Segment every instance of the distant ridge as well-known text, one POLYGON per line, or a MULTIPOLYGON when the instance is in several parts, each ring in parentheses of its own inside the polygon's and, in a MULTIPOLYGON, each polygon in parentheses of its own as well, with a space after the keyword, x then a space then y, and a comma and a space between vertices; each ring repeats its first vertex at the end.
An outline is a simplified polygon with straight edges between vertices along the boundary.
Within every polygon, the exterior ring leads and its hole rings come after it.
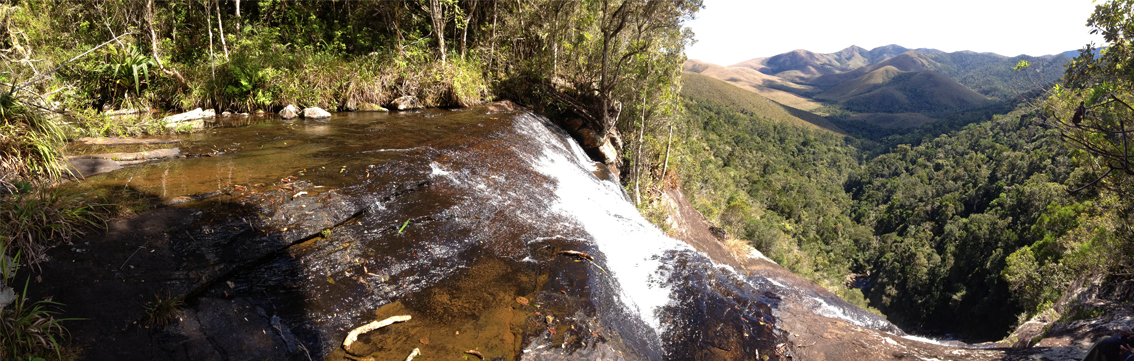
POLYGON ((683 81, 682 96, 699 99, 705 99, 731 106, 736 109, 750 114, 757 115, 776 121, 789 123, 804 127, 820 129, 840 134, 844 133, 842 129, 820 116, 772 101, 753 92, 744 90, 727 82, 696 73, 690 72, 683 72, 683 81))
POLYGON ((807 83, 813 85, 823 88, 828 88, 833 87, 843 82, 857 78, 866 74, 887 66, 895 68, 896 70, 909 72, 915 71, 937 70, 940 66, 937 62, 932 60, 922 53, 915 51, 906 51, 901 54, 871 65, 862 67, 846 72, 826 75, 815 78, 807 83))
POLYGON ((782 104, 802 110, 810 111, 823 106, 820 102, 807 98, 807 95, 818 93, 820 89, 805 85, 797 84, 775 76, 765 74, 750 68, 740 67, 726 67, 695 60, 688 60, 684 65, 684 71, 698 73, 713 78, 725 81, 743 89, 754 92, 759 95, 782 104))
MULTIPOLYGON (((991 109, 1014 102, 1029 89, 1056 81, 1063 75, 1063 65, 1071 60, 1067 52, 1037 57, 1024 55, 1011 57, 996 54, 967 51, 948 52, 925 48, 911 49, 896 45, 887 45, 868 50, 857 46, 851 46, 834 53, 822 54, 800 49, 770 57, 750 59, 727 67, 694 60, 686 61, 684 70, 720 80, 757 95, 764 101, 771 100, 783 106, 793 117, 825 129, 834 129, 830 122, 820 116, 838 115, 834 123, 856 132, 866 129, 877 129, 901 131, 944 120, 959 124, 957 119, 975 119, 991 109), (1032 64, 1027 73, 1012 70, 1021 59, 1032 64), (802 111, 814 112, 806 115, 802 111)), ((702 90, 710 89, 718 96, 724 96, 719 88, 703 86, 702 90)))
POLYGON ((735 64, 728 67, 752 69, 770 75, 774 75, 792 81, 799 81, 829 74, 833 74, 852 70, 888 59, 909 50, 896 45, 888 45, 869 50, 854 45, 835 53, 823 54, 814 53, 806 50, 796 50, 786 53, 766 58, 755 58, 735 64))

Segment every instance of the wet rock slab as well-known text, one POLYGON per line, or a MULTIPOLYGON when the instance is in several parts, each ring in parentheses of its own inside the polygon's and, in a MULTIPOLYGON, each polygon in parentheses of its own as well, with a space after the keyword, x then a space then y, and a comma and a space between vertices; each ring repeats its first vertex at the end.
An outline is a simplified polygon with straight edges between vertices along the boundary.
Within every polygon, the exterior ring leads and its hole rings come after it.
POLYGON ((159 149, 142 152, 119 152, 90 155, 70 156, 66 158, 69 168, 70 173, 84 178, 99 174, 106 173, 123 168, 124 166, 157 160, 177 157, 181 154, 179 148, 171 148, 167 149, 159 149))
POLYGON ((161 144, 170 144, 182 142, 182 140, 178 139, 146 138, 107 137, 83 137, 74 139, 73 142, 89 145, 138 145, 161 144))
MULTIPOLYGON (((68 325, 88 360, 404 359, 414 347, 425 353, 420 360, 474 358, 472 350, 491 360, 735 360, 939 358, 958 349, 941 346, 910 346, 914 342, 880 332, 886 323, 855 325, 815 314, 824 305, 805 301, 832 295, 801 279, 786 282, 777 266, 737 260, 714 263, 696 249, 666 237, 640 217, 614 178, 598 177, 603 173, 561 129, 530 113, 494 114, 483 109, 440 114, 425 121, 447 122, 448 130, 424 126, 431 138, 413 146, 371 145, 317 155, 357 161, 332 173, 337 186, 285 179, 247 191, 226 188, 112 223, 109 233, 53 250, 35 297, 50 295, 66 305, 64 317, 86 318, 68 325), (146 304, 168 296, 184 299, 185 307, 169 325, 147 324, 146 304), (412 320, 363 334, 349 353, 340 346, 351 328, 394 315, 412 315, 412 320)), ((833 301, 826 305, 853 314, 853 310, 833 301)), ((974 355, 949 359, 986 359, 974 355)), ((334 118, 323 126, 333 131, 334 118)))
MULTIPOLYGON (((221 191, 187 199, 176 207, 164 207, 111 223, 109 233, 51 251, 54 262, 44 268, 39 295, 51 295, 66 306, 66 317, 85 318, 69 325, 76 343, 85 347, 84 360, 142 360, 317 359, 336 356, 347 330, 391 311, 415 313, 416 321, 390 340, 435 340, 422 348, 437 355, 475 350, 493 358, 516 359, 525 354, 534 359, 562 358, 565 352, 598 355, 639 355, 650 347, 627 345, 634 337, 620 335, 607 319, 628 317, 619 310, 594 306, 613 300, 608 279, 594 292, 598 268, 557 254, 562 248, 597 253, 581 233, 553 227, 538 229, 503 215, 519 211, 535 216, 548 206, 539 199, 516 205, 499 197, 527 197, 555 184, 511 160, 519 155, 500 150, 521 148, 508 136, 492 136, 510 127, 502 121, 492 127, 476 126, 408 152, 400 161, 383 164, 358 173, 358 185, 336 190, 288 179, 249 193, 221 191), (148 322, 147 304, 171 297, 183 299, 186 307, 166 326, 148 322), (473 179, 496 191, 485 194, 467 194, 461 178, 473 179), (470 172, 457 173, 471 161, 489 160, 470 172), (533 182, 515 188, 502 177, 533 182), (529 306, 516 303, 518 295, 531 299, 529 306)), ((363 335, 358 349, 373 355, 403 353, 401 341, 396 348, 375 335, 363 335)))

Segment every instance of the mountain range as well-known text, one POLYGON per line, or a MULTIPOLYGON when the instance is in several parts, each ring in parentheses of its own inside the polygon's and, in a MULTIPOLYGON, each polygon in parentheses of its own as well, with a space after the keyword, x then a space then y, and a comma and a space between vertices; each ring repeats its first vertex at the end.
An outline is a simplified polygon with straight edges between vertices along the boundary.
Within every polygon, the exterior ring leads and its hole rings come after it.
POLYGON ((887 45, 868 50, 857 46, 852 46, 837 52, 826 54, 797 50, 769 57, 757 58, 726 66, 691 60, 686 62, 683 70, 722 80, 786 106, 824 116, 836 115, 840 119, 886 129, 899 129, 920 126, 959 112, 970 112, 998 104, 1019 101, 1027 93, 1047 86, 1061 77, 1064 64, 1071 60, 1072 52, 1037 57, 1024 55, 1012 57, 967 51, 951 52, 923 48, 911 49, 896 45, 887 45), (1026 61, 1031 65, 1023 71, 1012 70, 1021 61, 1026 61))

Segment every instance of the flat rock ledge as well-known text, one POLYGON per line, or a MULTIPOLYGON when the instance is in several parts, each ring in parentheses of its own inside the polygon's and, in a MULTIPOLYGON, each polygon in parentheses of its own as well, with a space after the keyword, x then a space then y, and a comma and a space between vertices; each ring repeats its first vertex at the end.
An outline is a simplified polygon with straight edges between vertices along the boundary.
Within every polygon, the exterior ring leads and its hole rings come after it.
POLYGON ((68 169, 70 174, 84 178, 117 170, 122 168, 127 165, 131 165, 161 159, 172 158, 180 156, 180 152, 179 148, 168 148, 141 152, 119 153, 110 153, 91 155, 72 156, 67 157, 68 169))
POLYGON ((73 140, 73 142, 89 145, 139 145, 162 144, 169 144, 182 142, 182 139, 167 139, 147 138, 101 137, 81 137, 73 140))

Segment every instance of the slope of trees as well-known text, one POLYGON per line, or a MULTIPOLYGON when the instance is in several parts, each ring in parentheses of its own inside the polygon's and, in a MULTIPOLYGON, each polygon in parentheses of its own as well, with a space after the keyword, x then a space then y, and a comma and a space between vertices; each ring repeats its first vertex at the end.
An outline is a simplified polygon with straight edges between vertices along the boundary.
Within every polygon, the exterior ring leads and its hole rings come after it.
MULTIPOLYGON (((855 223, 849 216, 853 201, 842 189, 843 182, 858 166, 858 151, 846 143, 842 135, 796 120, 792 122, 782 117, 773 118, 758 110, 760 103, 749 107, 738 98, 724 101, 714 96, 715 92, 688 89, 682 92, 686 111, 679 136, 675 137, 679 177, 692 204, 704 215, 724 228, 735 238, 746 240, 776 262, 866 308, 862 293, 843 286, 844 275, 865 268, 859 247, 871 244, 872 236, 870 230, 855 223)), ((733 87, 726 83, 714 80, 701 86, 733 87)), ((753 98, 761 98, 753 93, 743 93, 753 98)))
POLYGON ((925 135, 918 145, 900 144, 886 151, 863 146, 873 144, 768 116, 731 98, 726 102, 705 90, 710 84, 684 89, 685 121, 677 138, 680 179, 695 207, 738 239, 744 239, 775 261, 862 306, 875 307, 908 331, 938 334, 951 333, 970 340, 991 341, 1008 334, 1009 328, 1053 303, 1072 282, 1099 275, 1130 261, 1129 220, 1121 193, 1102 187, 1071 194, 1067 191, 1088 183, 1106 170, 1084 162, 1086 153, 1066 147, 1057 128, 1029 108, 1021 108, 940 136, 925 135), (849 273, 869 274, 870 286, 861 293, 842 284, 849 273))
POLYGON ((1051 259, 1088 247, 1067 232, 1083 227, 1078 232, 1091 234, 1104 244, 1118 239, 1113 229, 1102 225, 1118 222, 1107 204, 1113 201, 1113 194, 1096 192, 1068 194, 1068 185, 1084 184, 1098 171, 1078 164, 1073 153, 1059 140, 1058 131, 1023 108, 916 146, 899 146, 892 152, 875 158, 849 177, 845 188, 855 199, 853 219, 874 230, 875 242, 862 250, 872 271, 873 283, 869 299, 899 324, 910 327, 965 334, 970 337, 988 339, 1002 336, 1021 313, 1034 312, 1042 302, 1053 301, 1069 278, 1078 277, 1077 272, 1048 272, 1043 284, 1024 284, 1022 273, 1034 273, 1039 265, 1022 263, 1015 251, 1041 248, 1039 259, 1051 259))

